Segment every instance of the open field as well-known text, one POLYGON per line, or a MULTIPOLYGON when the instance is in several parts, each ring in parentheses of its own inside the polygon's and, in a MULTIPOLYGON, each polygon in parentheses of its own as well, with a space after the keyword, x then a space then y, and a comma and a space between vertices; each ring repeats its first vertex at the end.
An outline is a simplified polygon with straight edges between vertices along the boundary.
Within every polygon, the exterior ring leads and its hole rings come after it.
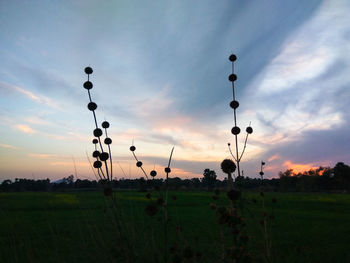
MULTIPOLYGON (((156 262, 156 258, 160 258, 163 252, 163 226, 161 221, 162 211, 151 217, 145 213, 145 208, 149 202, 144 193, 132 191, 117 192, 117 206, 122 218, 120 227, 127 236, 128 241, 121 240, 117 233, 116 221, 109 212, 108 203, 100 192, 34 193, 0 193, 0 262, 127 262, 156 262), (128 251, 134 251, 134 257, 128 256, 128 251)), ((273 213, 275 217, 272 228, 272 262, 350 262, 350 256, 347 251, 350 247, 350 195, 341 194, 297 193, 264 193, 267 214, 273 213), (273 196, 277 199, 277 204, 272 203, 273 196)), ((193 250, 201 253, 203 259, 182 262, 220 262, 220 230, 214 210, 210 209, 209 204, 213 203, 212 192, 169 192, 169 247, 175 244, 179 247, 191 246, 193 250)), ((256 193, 244 193, 248 230, 251 237, 250 250, 257 263, 263 258, 262 238, 259 222, 262 212, 261 197, 256 193), (254 197, 258 203, 250 202, 254 197)), ((225 203, 227 199, 223 192, 217 203, 225 203)))

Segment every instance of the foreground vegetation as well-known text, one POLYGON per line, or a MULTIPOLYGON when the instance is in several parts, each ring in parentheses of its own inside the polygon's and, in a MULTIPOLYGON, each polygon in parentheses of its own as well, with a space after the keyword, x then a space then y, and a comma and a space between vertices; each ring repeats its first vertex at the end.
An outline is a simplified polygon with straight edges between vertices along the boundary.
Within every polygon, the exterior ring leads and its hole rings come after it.
MULTIPOLYGON (((149 200, 143 192, 129 191, 117 192, 116 199, 118 214, 122 217, 121 226, 127 240, 116 234, 116 222, 101 192, 88 192, 42 193, 0 193, 0 262, 157 262, 163 252, 163 241, 160 211, 151 217, 145 211, 149 200)), ((345 194, 265 193, 265 202, 267 214, 274 216, 271 232, 272 248, 271 262, 349 262, 350 258, 347 251, 350 240, 350 196, 345 194)), ((184 192, 169 192, 169 246, 174 253, 191 248, 191 259, 184 258, 182 262, 220 262, 221 239, 220 234, 220 226, 217 221, 213 205, 212 192, 202 192, 198 191, 184 192)), ((262 213, 261 196, 257 193, 247 193, 242 196, 245 201, 247 226, 250 238, 249 249, 254 261, 258 262, 264 259, 263 237, 259 223, 262 213)), ((216 204, 228 202, 225 193, 220 193, 216 204)), ((224 233, 227 237, 233 233, 224 233)))

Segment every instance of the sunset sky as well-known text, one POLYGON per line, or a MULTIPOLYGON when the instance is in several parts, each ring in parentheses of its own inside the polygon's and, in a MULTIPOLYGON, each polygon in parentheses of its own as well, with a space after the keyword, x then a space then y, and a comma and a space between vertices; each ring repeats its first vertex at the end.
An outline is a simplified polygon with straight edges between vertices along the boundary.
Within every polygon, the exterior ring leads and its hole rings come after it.
MULTIPOLYGON (((237 112, 239 127, 244 131, 251 121, 254 132, 249 138, 247 148, 241 164, 245 176, 258 177, 261 159, 266 161, 266 177, 275 177, 279 172, 293 167, 296 171, 321 166, 333 166, 339 161, 350 162, 350 2, 345 0, 313 1, 278 0, 256 1, 162 1, 99 1, 95 0, 67 1, 40 1, 6 0, 0 2, 0 135, 0 181, 9 178, 48 178, 55 180, 75 173, 74 162, 80 179, 94 178, 85 153, 91 155, 94 124, 92 113, 87 109, 88 97, 83 85, 87 78, 83 68, 89 65, 95 70, 91 77, 93 84, 92 97, 99 107, 96 112, 99 123, 106 119, 111 123, 110 136, 113 141, 112 147, 115 177, 139 177, 143 175, 136 165, 129 148, 134 138, 137 154, 148 171, 155 166, 161 177, 172 147, 175 146, 171 176, 189 178, 201 176, 205 168, 215 169, 220 179, 224 178, 219 163, 230 155, 226 144, 235 140, 230 130, 233 126, 232 108, 228 107, 233 95, 228 76, 232 71, 228 56, 234 52, 238 58, 235 64, 237 101, 241 102, 237 112)), ((241 150, 244 142, 243 132, 239 137, 241 150)))

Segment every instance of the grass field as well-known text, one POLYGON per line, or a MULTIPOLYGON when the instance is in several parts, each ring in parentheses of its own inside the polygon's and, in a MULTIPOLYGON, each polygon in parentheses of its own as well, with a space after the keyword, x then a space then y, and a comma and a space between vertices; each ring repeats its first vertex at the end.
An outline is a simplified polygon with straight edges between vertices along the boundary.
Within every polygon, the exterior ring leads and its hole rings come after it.
MULTIPOLYGON (((161 210, 153 217, 146 215, 145 208, 149 202, 144 193, 133 191, 117 192, 117 211, 122 218, 120 226, 127 239, 119 236, 115 219, 108 208, 109 204, 100 192, 34 193, 0 193, 0 262, 161 262, 164 244, 162 217, 161 210)), ((265 193, 265 203, 268 214, 273 213, 275 217, 272 227, 272 262, 350 262, 350 195, 341 194, 297 193, 265 193), (277 204, 272 204, 272 197, 277 198, 277 204)), ((220 257, 221 242, 220 231, 214 210, 210 209, 209 204, 213 203, 212 192, 169 192, 169 246, 190 247, 203 256, 200 260, 186 260, 182 262, 221 262, 220 257), (171 197, 176 196, 176 201, 171 197)), ((256 262, 263 262, 263 245, 259 222, 262 212, 261 197, 256 193, 244 193, 248 232, 252 237, 248 247, 256 262), (258 203, 250 202, 254 197, 258 203)), ((218 203, 225 203, 227 199, 223 192, 218 203)), ((228 238, 231 233, 224 233, 228 238)))

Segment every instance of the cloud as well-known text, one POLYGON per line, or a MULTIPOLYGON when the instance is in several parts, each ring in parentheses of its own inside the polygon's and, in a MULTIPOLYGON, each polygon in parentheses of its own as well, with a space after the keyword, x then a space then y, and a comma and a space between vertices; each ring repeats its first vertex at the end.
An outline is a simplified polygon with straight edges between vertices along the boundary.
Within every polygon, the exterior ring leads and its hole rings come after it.
POLYGON ((40 104, 44 104, 45 105, 56 109, 60 109, 60 106, 56 102, 45 96, 36 94, 28 90, 22 88, 15 85, 10 84, 2 82, 0 82, 0 89, 11 92, 14 91, 19 93, 23 95, 27 98, 40 104))
POLYGON ((40 159, 47 159, 56 158, 57 156, 58 155, 50 154, 42 154, 32 153, 28 153, 28 156, 33 158, 40 159))
POLYGON ((327 1, 322 4, 313 17, 292 33, 286 38, 279 51, 266 65, 248 87, 245 102, 254 106, 253 111, 257 112, 253 121, 254 133, 250 142, 263 149, 262 157, 271 161, 276 173, 284 167, 290 167, 295 164, 300 169, 321 165, 330 165, 350 157, 348 152, 349 142, 350 107, 348 102, 350 99, 349 80, 350 60, 349 31, 348 26, 350 19, 347 13, 349 9, 346 1, 327 1), (278 155, 280 158, 271 158, 278 155))
POLYGON ((27 134, 33 134, 37 132, 37 131, 30 127, 30 126, 23 124, 18 124, 13 126, 15 127, 15 128, 20 131, 27 134))
POLYGON ((7 144, 0 144, 1 149, 2 148, 9 149, 15 149, 13 150, 19 149, 19 147, 7 144))
POLYGON ((66 166, 71 167, 75 165, 75 166, 80 167, 90 167, 90 164, 87 162, 77 162, 69 161, 71 162, 67 161, 57 161, 53 162, 50 162, 50 165, 53 166, 66 166))
POLYGON ((276 154, 272 156, 267 159, 268 162, 271 162, 275 160, 280 159, 280 156, 276 154))
POLYGON ((293 172, 296 173, 307 171, 312 169, 316 169, 320 166, 315 166, 312 164, 308 163, 304 164, 298 163, 294 163, 290 161, 286 161, 282 164, 288 169, 293 169, 293 172))

